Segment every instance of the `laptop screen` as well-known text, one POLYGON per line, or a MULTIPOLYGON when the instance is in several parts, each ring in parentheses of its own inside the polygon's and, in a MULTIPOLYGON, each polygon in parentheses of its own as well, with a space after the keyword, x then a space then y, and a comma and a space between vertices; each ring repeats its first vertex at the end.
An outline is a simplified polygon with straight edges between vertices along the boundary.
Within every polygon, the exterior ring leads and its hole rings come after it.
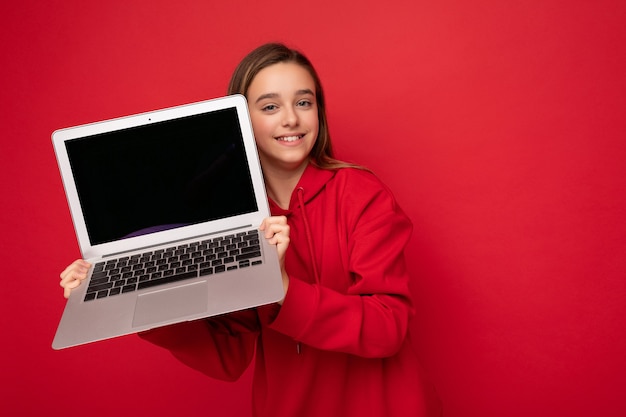
POLYGON ((90 243, 94 245, 154 232, 257 211, 252 182, 235 107, 66 141, 66 147, 85 221, 90 243))

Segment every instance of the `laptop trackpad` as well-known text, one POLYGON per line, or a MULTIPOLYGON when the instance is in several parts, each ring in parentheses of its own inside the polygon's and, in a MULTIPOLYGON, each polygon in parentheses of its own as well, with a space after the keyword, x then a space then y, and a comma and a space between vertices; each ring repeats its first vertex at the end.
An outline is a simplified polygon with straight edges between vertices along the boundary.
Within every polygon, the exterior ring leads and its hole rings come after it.
POLYGON ((202 281, 171 288, 165 289, 139 295, 137 301, 132 325, 135 327, 161 323, 202 313, 207 310, 208 300, 207 281, 202 281))

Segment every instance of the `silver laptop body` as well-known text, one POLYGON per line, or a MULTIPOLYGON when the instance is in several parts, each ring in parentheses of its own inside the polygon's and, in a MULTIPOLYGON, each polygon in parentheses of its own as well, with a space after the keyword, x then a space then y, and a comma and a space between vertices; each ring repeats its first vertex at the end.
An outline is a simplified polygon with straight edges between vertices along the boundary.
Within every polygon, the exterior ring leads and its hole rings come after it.
POLYGON ((52 345, 55 350, 142 331, 179 322, 199 319, 275 302, 284 296, 276 248, 256 231, 262 220, 270 215, 259 161, 245 98, 241 94, 54 131, 52 140, 82 256, 92 264, 89 278, 70 294, 52 345))

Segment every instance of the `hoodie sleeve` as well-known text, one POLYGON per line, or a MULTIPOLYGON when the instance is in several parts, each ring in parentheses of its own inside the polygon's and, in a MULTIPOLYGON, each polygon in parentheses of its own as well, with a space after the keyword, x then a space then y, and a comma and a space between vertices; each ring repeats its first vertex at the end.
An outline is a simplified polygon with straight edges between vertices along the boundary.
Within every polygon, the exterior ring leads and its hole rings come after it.
MULTIPOLYGON (((271 325, 273 329, 292 337, 296 340, 318 349, 348 353, 364 357, 387 357, 396 353, 405 341, 409 319, 413 312, 410 298, 409 281, 404 258, 404 249, 412 233, 412 224, 396 203, 390 191, 371 174, 359 174, 360 182, 347 184, 346 188, 337 193, 339 208, 338 222, 343 223, 337 237, 346 239, 340 246, 345 253, 349 285, 344 292, 319 283, 309 283, 291 276, 288 292, 280 312, 271 325)), ((328 277, 323 277, 322 282, 328 282, 328 277)), ((338 276, 338 280, 347 278, 338 276)))
POLYGON ((255 310, 246 310, 223 316, 172 325, 143 332, 138 335, 143 339, 168 350, 179 360, 186 365, 211 377, 222 380, 233 381, 239 378, 248 367, 254 354, 255 345, 259 327, 257 314, 255 310))

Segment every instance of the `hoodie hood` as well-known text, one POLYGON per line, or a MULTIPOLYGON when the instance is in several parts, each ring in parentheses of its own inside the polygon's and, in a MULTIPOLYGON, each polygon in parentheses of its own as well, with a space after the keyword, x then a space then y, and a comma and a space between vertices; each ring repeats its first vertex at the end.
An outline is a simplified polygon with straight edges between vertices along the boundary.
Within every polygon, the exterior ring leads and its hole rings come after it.
POLYGON ((272 215, 283 215, 288 218, 297 210, 301 210, 301 203, 307 204, 312 200, 322 191, 324 187, 335 175, 336 171, 319 168, 309 163, 292 194, 288 209, 283 209, 270 198, 268 198, 272 215))

